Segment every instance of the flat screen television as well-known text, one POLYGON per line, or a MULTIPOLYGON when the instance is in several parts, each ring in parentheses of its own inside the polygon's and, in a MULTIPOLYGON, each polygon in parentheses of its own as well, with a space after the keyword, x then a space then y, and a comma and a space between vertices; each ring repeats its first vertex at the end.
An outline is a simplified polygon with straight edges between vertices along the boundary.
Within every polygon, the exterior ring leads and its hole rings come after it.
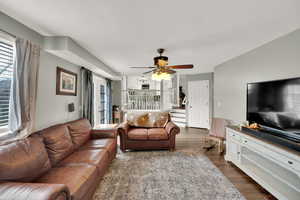
POLYGON ((276 135, 290 140, 296 142, 300 142, 300 78, 291 78, 293 79, 278 80, 274 81, 251 83, 247 83, 247 120, 251 123, 256 123, 260 124, 262 128, 266 131, 276 135))

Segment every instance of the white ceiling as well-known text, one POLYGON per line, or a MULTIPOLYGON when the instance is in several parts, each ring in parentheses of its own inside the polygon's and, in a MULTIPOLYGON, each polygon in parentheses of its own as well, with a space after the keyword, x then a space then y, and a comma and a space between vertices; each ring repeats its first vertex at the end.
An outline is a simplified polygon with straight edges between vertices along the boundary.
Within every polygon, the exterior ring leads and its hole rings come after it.
POLYGON ((135 74, 143 71, 131 69, 127 66, 147 66, 153 64, 152 58, 156 55, 156 48, 167 48, 166 54, 169 58, 169 65, 194 63, 195 69, 183 72, 194 73, 212 72, 215 66, 281 36, 300 28, 300 0, 294 0, 183 0, 79 0, 0 0, 0 10, 5 13, 44 35, 63 35, 72 37, 79 44, 120 73, 135 74))

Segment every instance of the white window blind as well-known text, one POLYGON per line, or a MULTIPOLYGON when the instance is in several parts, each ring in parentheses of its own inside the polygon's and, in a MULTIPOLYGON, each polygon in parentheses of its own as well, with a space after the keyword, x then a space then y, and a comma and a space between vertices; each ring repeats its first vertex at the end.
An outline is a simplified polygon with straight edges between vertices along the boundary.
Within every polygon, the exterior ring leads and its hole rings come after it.
POLYGON ((12 76, 12 71, 13 71, 12 67, 13 61, 14 47, 10 43, 0 40, 0 127, 4 127, 8 125, 8 117, 9 107, 10 91, 12 76))

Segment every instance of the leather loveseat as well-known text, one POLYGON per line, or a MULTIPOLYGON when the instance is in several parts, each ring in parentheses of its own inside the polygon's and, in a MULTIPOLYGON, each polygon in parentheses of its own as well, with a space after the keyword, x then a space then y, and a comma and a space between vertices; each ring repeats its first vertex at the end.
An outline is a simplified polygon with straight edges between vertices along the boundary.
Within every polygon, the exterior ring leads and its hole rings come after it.
POLYGON ((156 149, 168 149, 172 152, 175 148, 175 142, 176 134, 179 134, 180 130, 178 126, 171 122, 169 113, 165 112, 148 112, 146 113, 140 112, 127 113, 125 122, 121 124, 118 128, 118 132, 120 136, 121 148, 123 152, 129 149, 137 150, 156 149))
POLYGON ((102 135, 100 131, 92 130, 89 121, 82 119, 63 124, 56 125, 33 134, 28 138, 5 145, 0 146, 0 200, 7 200, 88 200, 92 198, 93 194, 110 163, 116 157, 117 147, 116 137, 115 133, 102 135))

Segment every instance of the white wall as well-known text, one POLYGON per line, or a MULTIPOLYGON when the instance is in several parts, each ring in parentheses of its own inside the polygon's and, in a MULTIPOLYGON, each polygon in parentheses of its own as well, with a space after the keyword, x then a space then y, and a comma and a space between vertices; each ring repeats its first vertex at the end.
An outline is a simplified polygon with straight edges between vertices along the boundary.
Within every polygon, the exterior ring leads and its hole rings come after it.
MULTIPOLYGON (((56 95, 56 67, 59 66, 68 70, 74 72, 78 74, 78 79, 80 79, 79 75, 79 67, 67 61, 46 52, 42 50, 41 52, 39 73, 38 82, 37 100, 36 117, 36 130, 41 129, 55 124, 64 122, 79 118, 80 94, 80 80, 78 82, 78 92, 77 96, 66 96, 56 95), (75 106, 75 112, 71 113, 68 113, 67 108, 67 104, 73 102, 74 102, 75 106)), ((41 46, 42 46, 43 42, 43 36, 22 24, 10 17, 1 12, 0 13, 0 29, 6 31, 19 37, 27 39, 41 46)))
POLYGON ((10 17, 6 15, 0 11, 0 29, 15 35, 29 40, 36 44, 38 44, 42 45, 43 41, 43 36, 17 21, 10 17))
POLYGON ((116 105, 120 106, 121 104, 121 81, 112 81, 112 105, 116 105))
POLYGON ((300 30, 298 30, 264 45, 245 54, 220 65, 215 68, 214 75, 214 116, 230 119, 239 122, 246 120, 246 84, 250 82, 254 82, 289 78, 296 77, 300 77, 300 30))
POLYGON ((172 109, 173 103, 171 98, 174 92, 174 90, 172 90, 172 80, 162 80, 161 83, 161 110, 166 111, 168 111, 172 109))
POLYGON ((36 116, 36 128, 37 130, 48 127, 48 126, 69 121, 77 119, 80 117, 80 67, 70 63, 64 60, 50 54, 44 51, 41 52, 39 73, 38 82, 37 101, 36 116), (77 87, 77 96, 56 95, 56 68, 57 66, 61 67, 67 70, 77 73, 78 82, 77 87), (74 103, 75 107, 75 111, 70 113, 67 109, 67 105, 70 103, 74 103))

